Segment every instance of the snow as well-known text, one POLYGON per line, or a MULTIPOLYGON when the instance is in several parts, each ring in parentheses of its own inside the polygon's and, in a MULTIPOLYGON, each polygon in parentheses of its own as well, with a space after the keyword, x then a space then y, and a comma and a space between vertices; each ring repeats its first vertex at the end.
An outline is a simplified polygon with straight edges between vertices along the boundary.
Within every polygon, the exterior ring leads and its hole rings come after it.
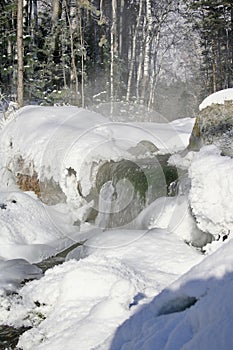
POLYGON ((65 206, 48 206, 44 204, 31 192, 8 191, 6 192, 0 192, 0 225, 1 229, 0 240, 0 257, 7 259, 19 258, 26 259, 31 262, 38 262, 54 254, 72 244, 78 233, 78 228, 73 226, 71 216, 65 206))
POLYGON ((20 290, 19 297, 11 306, 11 312, 4 308, 1 309, 0 318, 5 322, 17 325, 29 325, 36 322, 37 313, 41 313, 47 318, 22 336, 19 345, 24 349, 64 349, 65 345, 69 349, 75 349, 78 343, 83 350, 92 348, 103 343, 123 321, 133 314, 136 306, 159 292, 165 286, 177 278, 180 274, 185 272, 194 264, 202 260, 203 256, 192 250, 181 240, 164 230, 157 229, 146 232, 142 231, 107 231, 90 239, 87 243, 85 257, 79 261, 71 260, 48 271, 40 280, 29 283, 20 290), (35 305, 35 301, 39 301, 40 307, 35 305), (138 296, 141 296, 141 301, 137 301, 138 296), (27 319, 26 315, 31 315, 27 319))
POLYGON ((41 270, 27 261, 23 259, 13 259, 5 261, 0 261, 0 290, 15 291, 17 290, 20 285, 22 281, 31 279, 40 278, 42 275, 41 270))
MULTIPOLYGON (((192 119, 179 120, 168 124, 138 123, 131 124, 111 123, 100 115, 73 107, 24 107, 14 119, 4 123, 0 137, 1 163, 0 182, 0 324, 17 327, 26 326, 32 327, 21 335, 17 346, 24 350, 77 350, 171 350, 216 349, 227 350, 233 348, 232 332, 233 312, 232 300, 233 248, 232 180, 233 160, 222 155, 216 146, 205 146, 198 152, 174 153, 169 161, 183 169, 184 174, 180 181, 178 194, 174 197, 160 197, 150 204, 124 229, 103 230, 87 222, 74 227, 74 209, 85 211, 85 204, 74 189, 77 184, 74 176, 68 176, 68 168, 74 169, 78 180, 82 182, 84 193, 88 193, 96 171, 89 165, 107 159, 113 160, 134 157, 128 150, 142 140, 148 140, 159 148, 159 153, 174 152, 186 148, 193 123, 192 119), (59 184, 66 195, 66 202, 53 205, 43 204, 34 193, 20 191, 15 181, 19 156, 23 157, 28 174, 36 171, 41 179, 53 179, 59 184), (67 253, 65 262, 47 270, 44 274, 33 263, 55 254, 80 240, 84 243, 67 253)), ((108 201, 114 195, 111 181, 102 188, 101 214, 96 221, 105 222, 108 216, 108 201)))
POLYGON ((171 153, 184 149, 187 145, 193 125, 194 119, 188 118, 170 123, 159 124, 153 123, 128 123, 110 122, 99 114, 75 107, 49 107, 27 106, 15 113, 15 118, 6 123, 0 134, 0 144, 2 168, 6 168, 16 174, 23 171, 28 175, 36 174, 41 181, 52 180, 60 186, 66 197, 75 219, 84 220, 86 212, 94 203, 87 203, 83 197, 88 195, 95 181, 95 176, 100 165, 106 160, 136 159, 129 150, 143 140, 149 141, 159 148, 160 153, 171 153), (82 192, 82 197, 77 188, 77 182, 82 192))
POLYGON ((232 286, 233 288, 232 275, 233 264, 232 253, 233 242, 232 240, 227 243, 219 250, 208 257, 164 290, 147 305, 142 308, 134 315, 122 325, 118 329, 109 349, 113 350, 120 349, 134 350, 155 349, 157 348, 169 350, 180 349, 231 349, 233 344, 231 333, 231 326, 233 317, 232 298, 232 286))
POLYGON ((200 229, 206 232, 210 232, 216 235, 222 232, 233 231, 233 205, 232 201, 233 191, 233 179, 232 175, 233 169, 233 159, 226 156, 221 156, 221 152, 216 146, 210 145, 202 148, 200 152, 196 154, 189 169, 189 173, 192 185, 189 196, 192 209, 200 229))
POLYGON ((200 103, 199 109, 200 111, 207 107, 212 105, 213 104, 224 104, 226 100, 227 101, 233 101, 233 88, 229 88, 227 89, 221 90, 214 93, 205 98, 201 104, 200 103))

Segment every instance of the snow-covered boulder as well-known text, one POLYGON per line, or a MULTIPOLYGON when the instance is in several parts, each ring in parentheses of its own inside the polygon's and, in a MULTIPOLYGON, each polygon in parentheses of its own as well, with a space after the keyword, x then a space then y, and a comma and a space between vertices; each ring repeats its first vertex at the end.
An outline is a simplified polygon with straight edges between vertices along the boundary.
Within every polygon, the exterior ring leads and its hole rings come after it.
POLYGON ((113 165, 123 160, 129 160, 135 163, 135 168, 139 168, 136 161, 141 157, 150 156, 159 150, 162 155, 186 148, 194 120, 188 118, 170 123, 125 123, 113 122, 99 114, 83 109, 72 106, 53 107, 27 106, 16 111, 13 120, 6 120, 0 132, 0 167, 10 178, 3 178, 6 184, 15 179, 21 190, 35 192, 45 204, 51 205, 63 202, 67 203, 72 213, 74 222, 84 221, 90 218, 93 212, 98 210, 99 198, 99 193, 96 189, 96 180, 100 167, 107 162, 113 165))
POLYGON ((233 156, 233 89, 226 89, 213 94, 207 97, 201 104, 199 108, 200 109, 200 113, 197 118, 190 138, 189 148, 194 150, 198 150, 203 145, 213 144, 220 148, 222 152, 222 154, 226 155, 233 156))
POLYGON ((226 89, 218 91, 212 94, 205 98, 201 104, 200 103, 199 110, 201 111, 206 108, 213 105, 213 104, 217 104, 220 105, 225 104, 226 101, 233 101, 233 88, 228 88, 230 89, 226 89))

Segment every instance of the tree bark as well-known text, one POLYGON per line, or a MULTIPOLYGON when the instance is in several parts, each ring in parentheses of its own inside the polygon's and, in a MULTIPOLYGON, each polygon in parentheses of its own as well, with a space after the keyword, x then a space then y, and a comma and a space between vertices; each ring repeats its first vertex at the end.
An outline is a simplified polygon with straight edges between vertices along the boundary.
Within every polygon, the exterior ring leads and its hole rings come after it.
POLYGON ((110 113, 112 117, 113 111, 114 91, 114 70, 115 60, 116 40, 116 11, 117 5, 116 0, 112 0, 112 20, 110 40, 111 40, 111 55, 110 74, 110 92, 111 108, 110 113))
MULTIPOLYGON (((131 94, 131 89, 133 74, 135 63, 136 54, 136 50, 138 34, 140 26, 141 19, 142 15, 143 4, 143 0, 140 0, 139 7, 139 12, 137 17, 137 21, 133 37, 132 48, 132 55, 130 59, 130 65, 128 79, 127 87, 126 100, 129 101, 131 94)), ((142 46, 142 43, 141 44, 142 46)))
POLYGON ((84 50, 85 50, 84 46, 83 33, 82 22, 82 18, 81 9, 78 9, 78 13, 79 31, 80 37, 81 55, 81 105, 84 109, 85 105, 85 93, 84 89, 85 79, 85 63, 84 65, 85 55, 84 50))
POLYGON ((75 58, 74 41, 72 28, 72 24, 70 18, 69 8, 68 5, 67 0, 65 0, 65 4, 66 12, 68 23, 70 39, 71 53, 71 77, 71 81, 74 80, 75 82, 75 94, 76 104, 79 105, 79 97, 78 80, 78 76, 76 66, 75 58))
POLYGON ((21 107, 23 106, 24 90, 23 80, 24 76, 23 71, 23 0, 18 0, 17 13, 17 58, 18 62, 17 81, 17 98, 18 106, 21 107))
POLYGON ((216 63, 216 47, 214 39, 212 38, 211 46, 212 48, 212 86, 213 92, 216 92, 217 90, 217 80, 216 63))
POLYGON ((151 55, 151 45, 152 25, 152 17, 151 4, 151 0, 146 0, 146 7, 147 27, 147 33, 145 47, 144 69, 143 72, 142 92, 141 98, 145 101, 145 97, 148 84, 149 80, 151 55))

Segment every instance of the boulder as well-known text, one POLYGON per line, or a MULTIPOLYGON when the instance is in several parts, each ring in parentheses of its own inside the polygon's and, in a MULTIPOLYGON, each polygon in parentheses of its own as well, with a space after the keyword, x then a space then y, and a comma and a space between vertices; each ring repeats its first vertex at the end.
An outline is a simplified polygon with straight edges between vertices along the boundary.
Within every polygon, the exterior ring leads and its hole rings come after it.
POLYGON ((196 151, 200 149, 204 145, 214 144, 221 150, 222 154, 233 157, 233 98, 232 100, 228 100, 221 104, 217 103, 213 103, 202 109, 197 117, 190 137, 188 149, 196 151))

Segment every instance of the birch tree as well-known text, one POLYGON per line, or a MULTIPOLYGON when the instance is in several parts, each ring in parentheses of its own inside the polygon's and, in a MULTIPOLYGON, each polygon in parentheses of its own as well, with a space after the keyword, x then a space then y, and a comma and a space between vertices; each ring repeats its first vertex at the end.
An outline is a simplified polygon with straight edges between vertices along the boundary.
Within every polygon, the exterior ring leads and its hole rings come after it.
MULTIPOLYGON (((132 46, 130 61, 130 65, 128 75, 127 91, 126 96, 126 101, 129 101, 131 96, 131 91, 133 74, 135 66, 136 60, 136 49, 138 41, 138 36, 141 22, 143 6, 143 0, 140 0, 139 3, 139 10, 137 18, 137 20, 135 28, 133 35, 132 46)), ((139 72, 138 76, 142 75, 139 72)))
POLYGON ((143 70, 142 87, 141 99, 145 100, 146 88, 147 90, 149 80, 150 72, 151 55, 152 39, 152 21, 153 23, 152 15, 151 4, 151 0, 146 0, 146 16, 147 26, 145 42, 145 49, 143 70))
POLYGON ((18 0, 17 9, 17 59, 18 63, 17 80, 17 98, 18 106, 21 107, 23 106, 24 92, 24 88, 23 79, 24 77, 23 70, 23 0, 18 0))

